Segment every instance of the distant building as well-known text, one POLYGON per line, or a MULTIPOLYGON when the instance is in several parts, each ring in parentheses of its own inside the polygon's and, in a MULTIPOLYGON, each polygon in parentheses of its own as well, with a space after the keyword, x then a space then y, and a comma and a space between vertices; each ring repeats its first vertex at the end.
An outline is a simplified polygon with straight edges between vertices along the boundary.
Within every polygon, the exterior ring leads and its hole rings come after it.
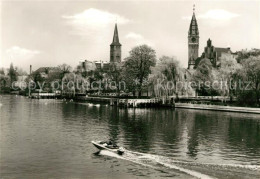
POLYGON ((101 61, 99 62, 95 62, 96 68, 100 70, 103 70, 105 72, 109 71, 110 67, 110 63, 109 62, 105 62, 101 61))
POLYGON ((195 6, 194 4, 193 11, 193 15, 191 20, 189 29, 188 34, 188 69, 194 69, 195 64, 195 60, 198 58, 199 54, 199 33, 198 26, 195 15, 195 6))
POLYGON ((212 45, 212 41, 209 39, 208 38, 207 45, 204 49, 204 53, 203 51, 201 58, 206 58, 210 60, 214 68, 215 67, 219 67, 220 65, 220 63, 221 57, 228 56, 236 57, 235 56, 235 54, 233 54, 230 48, 230 47, 225 48, 215 47, 212 45))
POLYGON ((221 57, 230 57, 235 58, 239 55, 237 53, 233 53, 230 48, 230 47, 225 48, 219 47, 215 47, 212 45, 212 41, 208 38, 207 45, 204 49, 204 51, 200 57, 199 56, 199 33, 197 21, 195 15, 195 4, 193 8, 193 13, 188 33, 188 69, 194 69, 195 65, 202 59, 205 58, 210 59, 211 63, 212 63, 213 67, 219 67, 220 63, 221 57))
POLYGON ((122 46, 119 41, 119 37, 118 33, 117 24, 115 24, 113 40, 111 44, 110 45, 110 62, 98 61, 91 61, 87 60, 81 61, 80 62, 78 70, 82 71, 80 72, 85 72, 90 73, 97 69, 107 72, 110 70, 110 64, 113 63, 121 63, 121 46, 122 46))
POLYGON ((80 61, 80 63, 78 67, 78 71, 85 72, 89 75, 91 75, 93 71, 97 70, 95 69, 101 70, 104 72, 108 72, 110 69, 110 64, 113 63, 121 63, 121 46, 122 46, 119 41, 119 37, 118 33, 117 24, 115 24, 113 39, 112 43, 110 45, 110 60, 109 62, 101 61, 103 60, 97 61, 90 61, 88 60, 80 61))
POLYGON ((117 28, 117 24, 115 24, 115 26, 113 40, 110 46, 110 63, 116 62, 120 63, 121 61, 121 45, 119 41, 119 37, 117 28))
POLYGON ((96 66, 94 62, 86 60, 82 61, 81 62, 80 60, 79 65, 78 71, 82 72, 87 71, 88 72, 96 70, 96 66))
POLYGON ((107 72, 109 70, 110 64, 109 62, 97 61, 93 61, 83 60, 85 61, 80 61, 79 67, 78 70, 82 72, 92 72, 96 70, 96 69, 101 70, 105 72, 107 72))

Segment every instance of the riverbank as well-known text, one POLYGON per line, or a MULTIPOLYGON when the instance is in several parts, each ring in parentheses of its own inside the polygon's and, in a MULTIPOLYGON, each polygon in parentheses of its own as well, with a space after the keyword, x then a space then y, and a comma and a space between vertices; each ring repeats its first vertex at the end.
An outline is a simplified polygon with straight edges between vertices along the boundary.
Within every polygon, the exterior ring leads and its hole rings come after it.
POLYGON ((195 104, 183 103, 175 103, 175 108, 195 109, 204 110, 222 111, 231 112, 249 113, 260 114, 260 108, 257 108, 241 107, 228 106, 212 105, 195 104))
MULTIPOLYGON (((260 114, 260 108, 247 107, 229 106, 220 105, 208 104, 202 104, 182 103, 176 102, 175 104, 168 100, 162 101, 164 100, 158 99, 160 100, 153 98, 155 99, 127 99, 112 97, 107 97, 81 96, 77 96, 75 97, 71 97, 66 99, 72 99, 76 101, 82 101, 86 102, 97 103, 110 104, 111 106, 128 107, 138 107, 151 108, 161 107, 180 108, 191 109, 204 110, 221 111, 232 112, 247 113, 260 114)), ((60 95, 58 98, 52 96, 53 99, 58 99, 62 98, 60 95)), ((44 98, 35 98, 38 99, 46 99, 44 98)))
POLYGON ((131 107, 161 107, 159 106, 166 107, 173 107, 177 108, 194 109, 204 110, 221 111, 232 112, 249 113, 260 114, 260 108, 242 107, 231 106, 217 105, 196 104, 186 103, 175 103, 175 106, 170 105, 169 101, 163 104, 163 102, 159 100, 149 99, 122 99, 98 97, 87 97, 83 96, 85 97, 78 97, 77 100, 92 102, 105 103, 112 105, 118 106, 131 107), (134 102, 135 103, 137 104, 135 106, 134 102))

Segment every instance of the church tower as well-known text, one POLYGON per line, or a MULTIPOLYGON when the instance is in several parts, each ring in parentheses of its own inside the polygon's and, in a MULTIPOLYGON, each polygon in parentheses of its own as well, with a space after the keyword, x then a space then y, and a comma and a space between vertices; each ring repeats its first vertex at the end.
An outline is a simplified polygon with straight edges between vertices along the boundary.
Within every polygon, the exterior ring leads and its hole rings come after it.
POLYGON ((198 58, 199 44, 199 33, 198 26, 195 15, 195 5, 193 5, 193 14, 190 25, 188 33, 188 69, 194 69, 195 64, 195 60, 198 58))
POLYGON ((121 61, 121 45, 119 41, 118 31, 117 28, 117 24, 115 24, 115 26, 113 40, 110 46, 110 63, 116 62, 120 63, 121 61))

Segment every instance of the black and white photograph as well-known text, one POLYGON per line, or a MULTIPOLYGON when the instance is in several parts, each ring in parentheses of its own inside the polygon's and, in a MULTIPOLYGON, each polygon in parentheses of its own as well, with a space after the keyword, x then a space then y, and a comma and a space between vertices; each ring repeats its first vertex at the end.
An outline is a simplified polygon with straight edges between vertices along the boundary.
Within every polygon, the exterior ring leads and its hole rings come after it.
POLYGON ((185 179, 260 179, 260 0, 0 0, 0 179, 185 179))

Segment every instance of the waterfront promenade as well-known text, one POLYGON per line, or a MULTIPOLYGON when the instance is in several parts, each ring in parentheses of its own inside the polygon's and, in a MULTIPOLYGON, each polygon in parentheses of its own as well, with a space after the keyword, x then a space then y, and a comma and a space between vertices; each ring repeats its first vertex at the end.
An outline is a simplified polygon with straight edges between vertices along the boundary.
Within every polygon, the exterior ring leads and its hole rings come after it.
MULTIPOLYGON (((112 105, 110 106, 131 107, 135 108, 142 107, 171 107, 189 109, 205 110, 220 111, 232 112, 249 113, 260 114, 260 108, 245 107, 227 106, 222 105, 202 104, 192 104, 188 102, 184 103, 179 103, 181 102, 174 103, 168 99, 169 100, 165 100, 157 98, 145 99, 126 99, 120 98, 106 97, 84 96, 78 96, 73 98, 76 100, 98 103, 106 103, 112 105)), ((31 98, 39 98, 37 99, 46 98, 60 98, 60 96, 58 96, 53 93, 48 93, 44 94, 44 93, 40 95, 33 94, 31 98)), ((205 100, 204 97, 203 100, 205 100)), ((195 99, 198 100, 200 99, 195 99)))
POLYGON ((249 113, 251 113, 260 114, 260 108, 242 107, 227 106, 215 105, 209 105, 199 104, 181 103, 175 103, 175 108, 195 109, 204 110, 222 111, 231 112, 249 113))
POLYGON ((136 104, 141 104, 142 107, 153 107, 157 106, 170 107, 180 108, 191 109, 207 110, 220 111, 232 112, 249 113, 260 114, 260 108, 244 107, 227 106, 219 105, 201 104, 181 103, 176 103, 171 105, 170 101, 169 100, 164 102, 162 100, 156 99, 120 99, 114 98, 94 97, 87 97, 83 96, 85 97, 78 97, 77 99, 79 100, 91 102, 101 102, 106 103, 111 105, 129 107, 138 107, 140 106, 136 104), (125 104, 128 103, 127 105, 125 104))

